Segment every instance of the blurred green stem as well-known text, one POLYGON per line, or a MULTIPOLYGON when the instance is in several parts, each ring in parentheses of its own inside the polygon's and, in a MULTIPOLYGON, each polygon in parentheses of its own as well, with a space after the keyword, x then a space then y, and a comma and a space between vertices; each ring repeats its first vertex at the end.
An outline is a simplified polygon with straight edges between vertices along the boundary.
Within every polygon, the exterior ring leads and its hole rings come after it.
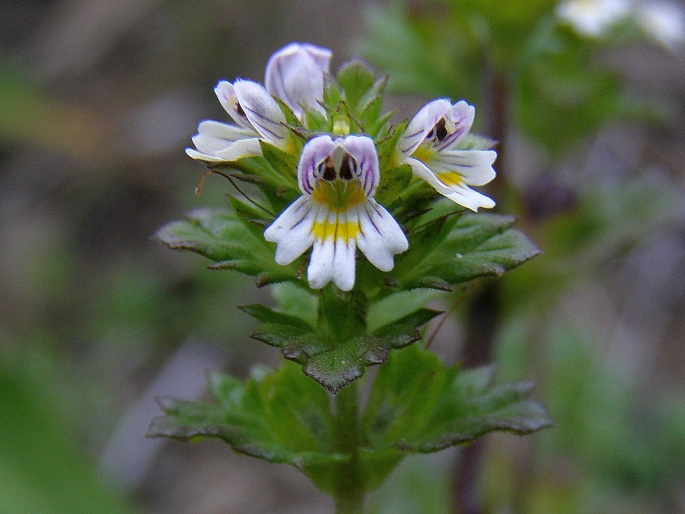
POLYGON ((340 465, 338 469, 337 484, 335 496, 335 514, 361 514, 363 510, 365 492, 359 457, 360 436, 359 421, 358 390, 357 380, 338 391, 336 398, 335 429, 335 438, 338 452, 350 455, 350 460, 340 465))
MULTIPOLYGON (((488 283, 471 298, 467 311, 465 343, 462 354, 462 360, 465 366, 473 367, 485 365, 491 360, 495 337, 501 321, 501 315, 499 306, 500 294, 499 283, 488 283)), ((493 196, 499 205, 508 199, 511 193, 511 189, 505 169, 505 147, 508 125, 509 103, 509 77, 505 71, 497 70, 490 79, 489 87, 491 111, 489 133, 498 143, 497 180, 493 182, 494 187, 493 196)), ((455 511, 461 514, 481 514, 483 510, 477 489, 484 449, 484 441, 479 440, 463 448, 457 468, 454 485, 455 497, 455 511)))

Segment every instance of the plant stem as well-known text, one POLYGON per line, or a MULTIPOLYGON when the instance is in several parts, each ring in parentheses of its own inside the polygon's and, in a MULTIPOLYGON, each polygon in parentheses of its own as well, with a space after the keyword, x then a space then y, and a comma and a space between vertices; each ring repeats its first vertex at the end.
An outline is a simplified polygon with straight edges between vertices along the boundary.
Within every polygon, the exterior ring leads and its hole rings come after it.
POLYGON ((359 456, 360 436, 359 420, 358 391, 357 380, 339 391, 336 397, 335 432, 337 451, 350 455, 350 460, 340 465, 338 469, 337 484, 335 496, 335 514, 361 514, 363 510, 365 493, 359 456))

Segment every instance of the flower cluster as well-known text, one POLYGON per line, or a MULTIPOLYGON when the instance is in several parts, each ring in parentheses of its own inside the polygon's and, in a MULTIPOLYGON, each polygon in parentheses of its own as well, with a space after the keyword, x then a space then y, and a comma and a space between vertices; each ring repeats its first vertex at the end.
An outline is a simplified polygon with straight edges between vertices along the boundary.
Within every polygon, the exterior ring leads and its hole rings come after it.
POLYGON ((327 87, 334 82, 329 70, 332 55, 330 50, 307 44, 292 43, 274 54, 267 64, 264 85, 248 80, 220 81, 215 88, 216 96, 234 123, 229 124, 211 120, 201 122, 193 139, 194 147, 186 150, 189 156, 215 166, 230 166, 245 158, 262 156, 265 144, 292 156, 296 163, 296 182, 300 195, 277 216, 264 232, 265 239, 276 244, 275 261, 286 266, 312 248, 306 276, 311 288, 321 288, 331 281, 343 291, 351 290, 355 283, 356 248, 380 271, 390 271, 394 266, 394 256, 409 249, 408 239, 393 215, 374 199, 383 175, 404 166, 411 168, 415 180, 426 182, 440 194, 473 211, 494 206, 492 199, 468 187, 485 185, 496 176, 493 168, 496 152, 488 149, 474 148, 464 143, 474 120, 475 109, 463 100, 453 104, 448 98, 431 101, 418 112, 396 138, 390 130, 382 135, 366 133, 351 115, 341 119, 340 107, 325 101, 327 87), (393 140, 395 145, 383 170, 379 160, 379 144, 393 140), (323 130, 311 120, 328 121, 329 130, 323 130))

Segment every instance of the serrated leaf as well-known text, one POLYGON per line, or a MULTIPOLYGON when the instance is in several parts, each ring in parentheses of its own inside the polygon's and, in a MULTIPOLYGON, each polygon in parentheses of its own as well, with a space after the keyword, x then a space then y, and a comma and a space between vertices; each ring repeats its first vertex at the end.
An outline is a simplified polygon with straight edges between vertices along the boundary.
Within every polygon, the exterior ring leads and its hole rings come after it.
POLYGON ((269 308, 260 304, 252 304, 238 307, 248 314, 261 322, 291 326, 303 330, 313 330, 312 326, 300 317, 282 313, 269 308))
POLYGON ((414 345, 392 354, 376 376, 363 416, 362 427, 372 449, 390 447, 411 452, 431 452, 472 441, 485 434, 494 431, 508 431, 519 435, 528 434, 554 425, 544 407, 528 398, 532 385, 524 382, 492 386, 492 367, 463 371, 457 366, 446 367, 437 356, 414 345))
POLYGON ((263 229, 231 211, 220 209, 197 209, 187 214, 185 221, 171 222, 160 229, 154 236, 172 249, 189 250, 204 256, 216 262, 215 267, 221 269, 231 269, 253 276, 259 276, 261 284, 291 280, 297 280, 297 271, 294 266, 279 266, 274 262, 272 246, 262 238, 263 229))
POLYGON ((381 300, 370 305, 368 313, 368 324, 369 328, 372 332, 382 327, 390 324, 416 311, 421 309, 433 299, 437 297, 437 293, 425 290, 413 290, 411 291, 401 291, 388 296, 381 300))
POLYGON ((244 382, 220 373, 210 374, 209 383, 214 404, 166 398, 160 400, 160 405, 165 414, 153 420, 146 434, 151 437, 167 437, 186 441, 207 438, 220 438, 229 444, 235 451, 273 462, 289 464, 301 470, 316 482, 318 476, 324 468, 333 466, 349 457, 333 451, 333 418, 329 399, 325 392, 300 372, 297 367, 285 361, 281 369, 259 377, 254 377, 244 382))
POLYGON ((285 358, 301 364, 305 374, 312 378, 333 394, 346 385, 362 376, 366 367, 385 362, 390 350, 407 346, 421 339, 417 328, 442 312, 423 308, 418 309, 392 322, 380 327, 370 334, 356 335, 345 338, 336 338, 334 334, 326 334, 316 330, 300 318, 271 310, 263 306, 247 306, 242 309, 264 322, 251 337, 269 345, 280 348, 285 358))
POLYGON ((442 290, 447 286, 480 277, 499 276, 538 254, 540 250, 521 232, 510 227, 515 220, 511 217, 492 214, 463 214, 457 219, 439 218, 416 233, 410 233, 410 245, 420 245, 424 250, 421 261, 409 255, 399 257, 397 266, 392 275, 402 289, 409 289, 417 287, 429 287, 442 290))
POLYGON ((303 372, 334 394, 341 388, 362 376, 366 367, 384 362, 391 349, 404 347, 420 339, 420 334, 414 329, 408 329, 404 332, 397 332, 391 335, 380 337, 370 335, 358 336, 343 342, 335 342, 327 339, 323 336, 312 332, 302 333, 293 327, 281 325, 264 325, 259 333, 253 334, 254 338, 273 346, 280 347, 285 358, 302 364, 303 372))

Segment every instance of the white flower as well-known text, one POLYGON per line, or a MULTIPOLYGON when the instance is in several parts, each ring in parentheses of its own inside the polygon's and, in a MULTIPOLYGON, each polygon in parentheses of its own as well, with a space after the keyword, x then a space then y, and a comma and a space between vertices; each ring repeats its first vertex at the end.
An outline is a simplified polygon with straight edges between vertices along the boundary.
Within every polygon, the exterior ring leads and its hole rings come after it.
POLYGON ((313 108, 323 113, 324 111, 319 102, 323 101, 324 75, 328 73, 332 54, 330 50, 309 44, 291 43, 272 55, 267 64, 265 75, 265 84, 267 91, 287 104, 301 120, 303 113, 303 108, 313 108))
POLYGON ((313 246, 307 276, 310 286, 319 289, 332 280, 342 291, 352 290, 355 280, 355 251, 357 246, 370 262, 382 271, 390 271, 394 265, 393 255, 408 249, 408 241, 394 218, 372 198, 379 181, 379 164, 374 142, 366 136, 351 136, 333 139, 327 134, 311 139, 303 148, 297 170, 299 187, 303 195, 290 205, 264 232, 265 240, 277 243, 275 259, 278 264, 287 265, 313 246))
POLYGON ((232 84, 226 81, 219 82, 214 90, 221 104, 237 125, 228 124, 211 120, 205 120, 199 124, 197 133, 192 139, 197 149, 187 148, 186 153, 192 158, 210 162, 220 162, 235 161, 245 157, 261 154, 259 140, 262 139, 282 149, 288 149, 288 131, 285 118, 278 104, 260 84, 245 80, 238 80, 232 84))
POLYGON ((674 51, 685 43, 685 14, 681 6, 674 3, 650 2, 643 2, 636 8, 635 17, 637 22, 647 34, 649 36, 668 50, 674 51))
POLYGON ((631 8, 629 0, 569 0, 558 4, 556 11, 558 17, 573 27, 580 35, 598 38, 604 36, 610 28, 625 18, 630 14, 631 8))
POLYGON ((496 175, 492 165, 498 155, 492 150, 461 150, 453 148, 470 129, 475 115, 475 109, 463 100, 453 105, 448 99, 439 99, 426 104, 412 119, 398 144, 398 148, 400 161, 410 165, 415 175, 425 180, 441 194, 455 202, 474 211, 480 207, 493 208, 495 203, 492 199, 468 187, 485 185, 493 179, 496 175))

